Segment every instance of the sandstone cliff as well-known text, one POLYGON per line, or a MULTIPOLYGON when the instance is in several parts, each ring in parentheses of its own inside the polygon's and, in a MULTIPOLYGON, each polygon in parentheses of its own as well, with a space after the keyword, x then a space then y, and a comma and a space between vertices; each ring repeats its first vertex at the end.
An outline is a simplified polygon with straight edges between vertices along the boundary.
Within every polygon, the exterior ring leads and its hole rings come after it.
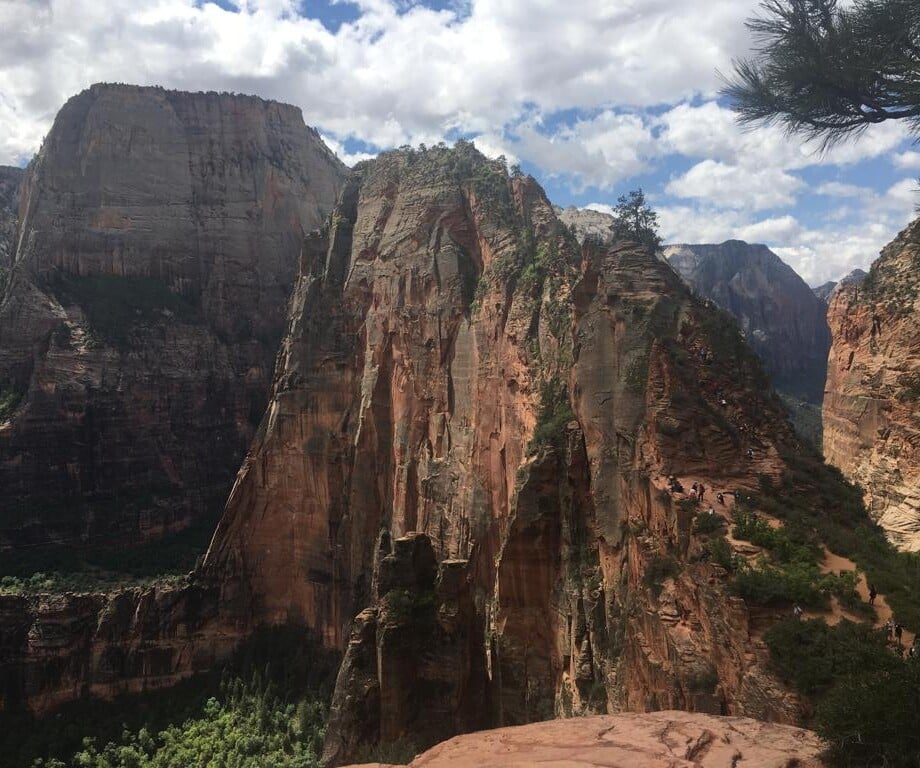
POLYGON ((717 245, 673 245, 665 247, 664 253, 669 262, 698 294, 713 301, 736 318, 749 344, 761 358, 777 390, 801 400, 820 405, 823 394, 830 338, 823 303, 794 271, 766 247, 733 240, 717 245))
POLYGON ((96 85, 66 102, 23 182, 13 268, 0 302, 0 384, 6 405, 0 414, 0 547, 89 540, 120 543, 184 527, 194 516, 219 510, 266 405, 275 357, 304 234, 320 224, 333 205, 345 170, 293 107, 250 97, 211 93, 190 94, 130 86, 96 85))
POLYGON ((389 153, 355 168, 327 230, 308 240, 269 408, 235 486, 203 568, 249 621, 305 621, 346 653, 333 704, 326 760, 345 761, 364 745, 411 735, 424 745, 471 728, 619 709, 681 708, 794 722, 798 705, 766 671, 764 646, 751 631, 745 603, 728 595, 721 570, 701 559, 702 545, 690 532, 693 509, 676 503, 658 482, 663 474, 695 477, 711 488, 755 487, 758 473, 779 476, 778 446, 796 442, 756 360, 726 318, 697 301, 667 264, 633 245, 581 251, 532 178, 508 178, 503 168, 462 144, 458 149, 389 153))
POLYGON ((17 167, 0 166, 0 296, 2 294, 11 265, 18 219, 19 191, 24 171, 17 167))
POLYGON ((828 367, 827 389, 823 409, 825 457, 864 489, 869 510, 899 548, 920 552, 920 219, 904 230, 883 252, 863 281, 843 284, 831 297, 827 315, 833 336, 828 367))
POLYGON ((750 766, 758 768, 820 768, 823 744, 815 734, 798 728, 766 724, 746 718, 723 718, 677 711, 667 711, 651 714, 580 718, 501 729, 454 738, 416 757, 409 768, 478 768, 501 765, 505 768, 528 768, 535 765, 580 766, 591 768, 724 768, 728 766, 750 766))

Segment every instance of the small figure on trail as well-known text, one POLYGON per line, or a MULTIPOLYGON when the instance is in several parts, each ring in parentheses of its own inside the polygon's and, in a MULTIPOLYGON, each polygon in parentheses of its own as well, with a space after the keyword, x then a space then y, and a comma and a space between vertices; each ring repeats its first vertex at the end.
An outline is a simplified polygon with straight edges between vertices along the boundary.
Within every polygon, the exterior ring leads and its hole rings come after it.
POLYGON ((874 584, 870 584, 868 592, 869 600, 869 604, 873 605, 878 593, 874 584))
POLYGON ((914 658, 916 655, 916 644, 912 644, 908 650, 907 654, 908 658, 914 658))
POLYGON ((901 645, 902 636, 903 632, 903 628, 900 623, 896 623, 894 627, 894 634, 899 646, 901 645))
POLYGON ((750 460, 754 458, 753 449, 748 447, 747 452, 747 458, 750 460))
POLYGON ((704 493, 706 489, 704 485, 701 482, 698 487, 698 496, 701 504, 704 498, 704 493))
POLYGON ((793 614, 796 619, 799 620, 802 618, 804 612, 802 608, 797 603, 793 609, 793 614))
POLYGON ((720 504, 724 506, 725 505, 724 494, 720 491, 717 495, 717 499, 720 504))
POLYGON ((714 508, 711 505, 708 510, 708 515, 712 516, 715 512, 714 508))
POLYGON ((889 640, 892 638, 894 630, 894 624, 893 620, 889 618, 885 625, 886 634, 889 640))
POLYGON ((720 399, 720 404, 723 408, 727 407, 728 404, 725 398, 724 397, 720 399))
POLYGON ((694 484, 689 493, 690 498, 693 499, 697 499, 698 496, 698 492, 695 484, 694 484))

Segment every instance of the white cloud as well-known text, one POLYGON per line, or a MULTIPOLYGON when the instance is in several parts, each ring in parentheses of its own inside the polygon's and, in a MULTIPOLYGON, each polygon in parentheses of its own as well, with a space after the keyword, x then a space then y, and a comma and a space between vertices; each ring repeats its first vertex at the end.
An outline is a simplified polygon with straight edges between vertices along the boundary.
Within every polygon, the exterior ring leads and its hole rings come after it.
POLYGON ((36 149, 64 100, 96 81, 122 81, 193 90, 225 90, 257 94, 297 104, 347 164, 367 156, 344 151, 352 138, 378 148, 437 141, 456 134, 471 135, 485 153, 523 162, 579 191, 594 187, 618 195, 627 179, 653 172, 665 178, 673 161, 688 169, 664 182, 642 184, 659 205, 666 239, 716 243, 733 237, 764 241, 782 250, 810 280, 839 276, 854 263, 864 267, 912 214, 918 197, 913 179, 898 180, 899 170, 918 175, 920 152, 905 147, 905 128, 895 122, 874 126, 859 139, 822 153, 775 128, 742 131, 731 112, 714 100, 720 84, 715 71, 730 71, 731 59, 746 56, 752 43, 743 22, 760 7, 757 0, 459 0, 452 10, 431 10, 412 0, 340 0, 361 14, 332 32, 318 21, 300 16, 301 0, 235 0, 239 13, 199 0, 0 0, 0 162, 24 162, 36 149), (805 195, 809 168, 834 167, 837 171, 814 191, 824 199, 805 195), (878 179, 850 170, 886 155, 878 179), (805 202, 824 211, 820 217, 799 210, 805 202))
POLYGON ((907 151, 892 155, 892 161, 895 166, 900 169, 915 170, 920 170, 920 152, 914 151, 907 151))
POLYGON ((712 160, 704 160, 679 177, 669 182, 666 187, 666 193, 682 198, 699 199, 727 208, 737 209, 763 210, 793 204, 796 193, 805 185, 801 180, 779 169, 770 167, 749 168, 738 165, 730 165, 712 160))

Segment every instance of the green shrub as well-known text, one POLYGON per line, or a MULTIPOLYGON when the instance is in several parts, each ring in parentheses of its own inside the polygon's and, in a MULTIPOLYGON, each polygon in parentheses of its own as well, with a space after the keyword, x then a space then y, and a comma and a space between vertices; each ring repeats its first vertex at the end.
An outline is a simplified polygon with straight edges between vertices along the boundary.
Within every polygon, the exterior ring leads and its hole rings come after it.
POLYGON ((730 573, 738 569, 743 561, 743 560, 734 554, 730 544, 724 537, 718 537, 707 543, 707 550, 713 563, 722 567, 730 573))
POLYGON ((863 669, 851 676, 843 677, 818 706, 815 721, 815 729, 829 744, 827 759, 833 768, 920 768, 920 660, 910 659, 890 669, 868 671, 863 669))
POLYGON ((575 418, 569 400, 567 385, 556 377, 542 383, 540 394, 540 409, 533 437, 528 447, 528 451, 531 455, 536 453, 542 448, 551 446, 561 451, 564 447, 566 425, 575 418))
POLYGON ((0 385, 0 422, 4 422, 10 418, 19 404, 22 398, 22 393, 9 384, 0 385))
POLYGON ((724 518, 720 515, 701 511, 697 513, 694 519, 693 532, 698 535, 704 535, 719 532, 724 528, 725 522, 724 518))
POLYGON ((782 455, 788 466, 780 483, 774 483, 766 477, 762 483, 762 492, 752 501, 756 506, 783 520, 797 531, 813 532, 812 536, 825 544, 830 551, 851 559, 885 597, 901 624, 914 631, 920 630, 920 554, 900 552, 888 542, 883 532, 867 515, 861 490, 844 479, 837 469, 826 464, 813 452, 803 447, 801 451, 782 455))
POLYGON ((764 637, 771 654, 771 663, 781 678, 802 693, 809 696, 823 693, 840 680, 863 671, 880 672, 897 668, 903 663, 887 650, 884 632, 844 620, 832 628, 821 619, 802 621, 791 618, 773 626, 764 637))

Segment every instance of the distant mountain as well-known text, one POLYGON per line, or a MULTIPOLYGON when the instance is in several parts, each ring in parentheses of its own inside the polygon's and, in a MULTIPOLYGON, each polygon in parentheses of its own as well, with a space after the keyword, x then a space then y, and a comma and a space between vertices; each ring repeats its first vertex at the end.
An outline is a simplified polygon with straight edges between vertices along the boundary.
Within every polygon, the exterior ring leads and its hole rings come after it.
POLYGON ((855 269, 838 282, 833 281, 829 281, 813 289, 814 294, 821 300, 828 304, 831 295, 836 287, 839 285, 855 283, 860 283, 867 275, 866 271, 859 269, 855 269))
POLYGON ((735 317, 749 343, 762 359, 776 389, 782 393, 813 404, 821 404, 825 384, 827 355, 830 347, 830 334, 825 317, 826 307, 797 273, 764 245, 752 245, 736 239, 718 245, 704 244, 685 244, 666 246, 663 253, 671 265, 699 295, 710 299, 735 317))

